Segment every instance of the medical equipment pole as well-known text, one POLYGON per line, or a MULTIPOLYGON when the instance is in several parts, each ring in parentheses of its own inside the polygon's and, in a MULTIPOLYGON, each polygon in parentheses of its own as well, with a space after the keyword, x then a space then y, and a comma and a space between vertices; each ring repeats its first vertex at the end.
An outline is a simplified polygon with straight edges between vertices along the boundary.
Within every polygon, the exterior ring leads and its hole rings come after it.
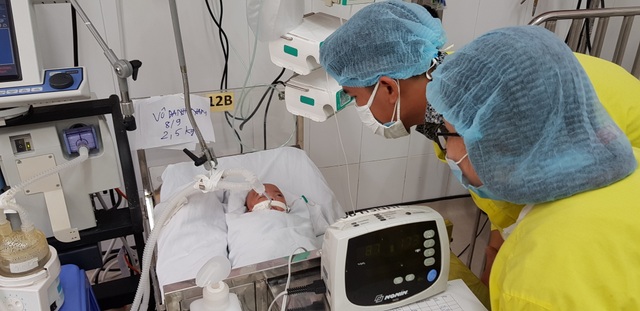
POLYGON ((184 149, 184 152, 198 165, 199 161, 202 162, 203 158, 207 160, 204 163, 205 169, 210 170, 215 166, 217 166, 217 160, 213 152, 213 150, 208 147, 197 125, 191 108, 189 87, 186 63, 181 33, 177 8, 175 0, 168 0, 169 4, 177 50, 180 69, 182 76, 184 92, 185 107, 187 112, 188 117, 194 129, 203 154, 203 156, 199 158, 192 154, 188 149, 184 149), (214 166, 210 165, 213 160, 214 166))
POLYGON ((130 75, 134 81, 137 80, 138 71, 142 64, 139 60, 128 61, 123 59, 119 59, 112 50, 111 50, 95 28, 82 8, 76 0, 70 0, 70 3, 100 46, 111 65, 113 67, 118 78, 118 85, 120 93, 120 106, 124 119, 125 128, 129 131, 134 131, 136 128, 133 105, 129 95, 129 91, 127 79, 130 75))

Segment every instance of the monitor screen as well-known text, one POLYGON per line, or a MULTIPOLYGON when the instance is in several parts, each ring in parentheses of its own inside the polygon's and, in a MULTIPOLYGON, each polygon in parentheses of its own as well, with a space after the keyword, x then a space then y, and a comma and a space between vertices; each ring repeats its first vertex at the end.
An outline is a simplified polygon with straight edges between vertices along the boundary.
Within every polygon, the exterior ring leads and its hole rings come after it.
POLYGON ((0 0, 0 82, 17 81, 22 79, 21 75, 17 43, 15 37, 13 18, 10 4, 10 0, 0 0))

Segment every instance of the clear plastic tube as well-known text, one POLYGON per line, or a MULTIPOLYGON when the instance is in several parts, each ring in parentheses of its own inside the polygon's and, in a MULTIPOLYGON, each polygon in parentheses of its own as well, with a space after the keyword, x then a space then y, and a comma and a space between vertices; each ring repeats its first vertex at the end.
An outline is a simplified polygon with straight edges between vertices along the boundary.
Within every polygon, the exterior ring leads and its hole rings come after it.
POLYGON ((138 311, 143 305, 146 310, 150 293, 149 274, 153 254, 159 237, 167 221, 182 207, 182 203, 185 198, 200 191, 192 187, 187 187, 182 191, 174 195, 170 200, 167 208, 157 219, 156 225, 152 231, 147 241, 143 255, 142 262, 142 269, 140 279, 135 297, 130 310, 133 311, 138 311))
POLYGON ((13 210, 17 212, 20 218, 21 222, 21 230, 25 232, 27 232, 32 231, 35 227, 27 211, 21 206, 15 203, 11 202, 4 202, 2 206, 0 206, 0 209, 4 210, 5 209, 9 209, 13 210))

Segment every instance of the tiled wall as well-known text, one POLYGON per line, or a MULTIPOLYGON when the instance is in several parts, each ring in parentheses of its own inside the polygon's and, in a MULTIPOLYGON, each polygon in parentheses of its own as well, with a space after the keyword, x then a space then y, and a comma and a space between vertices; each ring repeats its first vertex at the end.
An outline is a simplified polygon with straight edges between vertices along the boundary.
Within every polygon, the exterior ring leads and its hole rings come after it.
MULTIPOLYGON (((349 187, 356 208, 466 193, 449 174, 447 166, 435 159, 430 145, 422 136, 413 134, 409 138, 386 140, 374 136, 360 125, 359 120, 352 108, 348 108, 337 116, 323 123, 305 122, 305 149, 324 174, 345 208, 350 208, 349 187), (346 161, 337 138, 336 118, 339 123, 346 154, 346 161), (346 171, 350 172, 347 182, 346 171)), ((130 83, 131 96, 135 98, 181 92, 182 89, 167 1, 79 0, 80 3, 109 45, 120 58, 143 60, 138 81, 130 83)), ((534 0, 528 0, 522 6, 518 0, 450 0, 444 12, 443 26, 447 32, 448 42, 458 49, 486 31, 505 26, 526 24, 532 19, 531 11, 534 0)), ((217 90, 222 66, 222 57, 216 31, 212 24, 202 2, 178 2, 192 92, 217 90)), ((225 25, 231 44, 229 87, 239 87, 243 85, 253 45, 252 33, 247 27, 245 1, 225 1, 225 25)), ((80 63, 87 67, 92 90, 99 99, 117 93, 116 81, 112 70, 99 47, 85 28, 79 25, 80 63)), ((258 43, 256 60, 248 85, 269 83, 281 68, 271 64, 265 43, 258 43)), ((270 137, 270 147, 275 147, 277 142, 285 142, 291 127, 290 115, 284 111, 284 104, 278 101, 272 108, 275 112, 269 120, 269 133, 279 137, 270 137)), ((213 146, 218 155, 239 153, 239 146, 221 114, 212 117, 218 140, 213 146)), ((322 11, 347 19, 363 6, 344 7, 340 6, 326 7, 321 0, 305 0, 307 12, 322 11)), ((539 2, 537 12, 573 8, 578 1, 552 0, 539 2)), ((261 147, 262 127, 249 125, 242 137, 249 146, 261 147)), ((626 50, 635 50, 640 40, 640 23, 635 22, 626 50)), ((620 7, 638 5, 638 0, 606 0, 607 7, 620 7)), ((609 32, 618 32, 620 20, 612 20, 609 25, 609 32)), ((630 68, 634 58, 627 56, 622 63, 625 68, 630 68)), ((56 54, 72 53, 71 44, 67 44, 67 50, 55 50, 56 54)), ((604 57, 610 57, 613 51, 610 47, 602 52, 604 57)), ((158 153, 159 162, 164 157, 164 153, 158 153)), ((613 46, 614 42, 606 41, 604 45, 613 46)), ((47 36, 58 37, 54 32, 47 36)))
POLYGON ((348 107, 336 116, 323 123, 305 121, 305 150, 320 169, 345 209, 351 209, 353 203, 357 209, 396 203, 414 201, 466 193, 465 189, 458 185, 457 181, 449 183, 449 170, 446 164, 438 160, 434 154, 432 143, 419 133, 413 131, 410 136, 397 139, 386 139, 375 135, 367 128, 363 127, 353 107, 348 107), (344 154, 340 142, 340 137, 344 145, 344 154), (352 202, 350 196, 348 185, 350 185, 352 202))

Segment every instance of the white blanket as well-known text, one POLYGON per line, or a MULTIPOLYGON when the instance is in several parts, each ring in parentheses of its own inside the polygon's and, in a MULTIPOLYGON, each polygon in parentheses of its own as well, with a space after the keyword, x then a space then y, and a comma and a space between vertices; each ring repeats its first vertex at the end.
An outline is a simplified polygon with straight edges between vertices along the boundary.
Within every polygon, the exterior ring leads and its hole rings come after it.
MULTIPOLYGON (((186 206, 175 215, 159 239, 156 271, 161 286, 183 280, 194 278, 200 267, 211 257, 222 254, 226 256, 228 251, 234 267, 287 256, 299 245, 311 250, 320 247, 321 236, 328 225, 343 216, 344 212, 318 169, 301 149, 286 147, 219 159, 218 169, 242 168, 254 172, 263 183, 273 183, 282 190, 288 203, 292 208, 292 212, 288 214, 272 211, 266 211, 269 216, 257 217, 258 213, 244 213, 244 201, 247 192, 238 191, 224 193, 220 191, 203 195, 194 195, 186 206), (286 239, 287 243, 252 246, 258 236, 267 237, 275 242, 286 239)), ((167 200, 187 184, 192 184, 196 175, 206 173, 203 167, 195 167, 190 161, 168 166, 162 176, 161 201, 167 200)))
POLYGON ((294 252, 298 247, 303 247, 308 250, 318 249, 322 246, 317 244, 313 226, 309 218, 309 212, 305 202, 297 199, 291 207, 291 213, 269 210, 263 210, 239 214, 227 213, 226 217, 228 228, 228 240, 229 258, 233 267, 239 267, 288 256, 294 252))

